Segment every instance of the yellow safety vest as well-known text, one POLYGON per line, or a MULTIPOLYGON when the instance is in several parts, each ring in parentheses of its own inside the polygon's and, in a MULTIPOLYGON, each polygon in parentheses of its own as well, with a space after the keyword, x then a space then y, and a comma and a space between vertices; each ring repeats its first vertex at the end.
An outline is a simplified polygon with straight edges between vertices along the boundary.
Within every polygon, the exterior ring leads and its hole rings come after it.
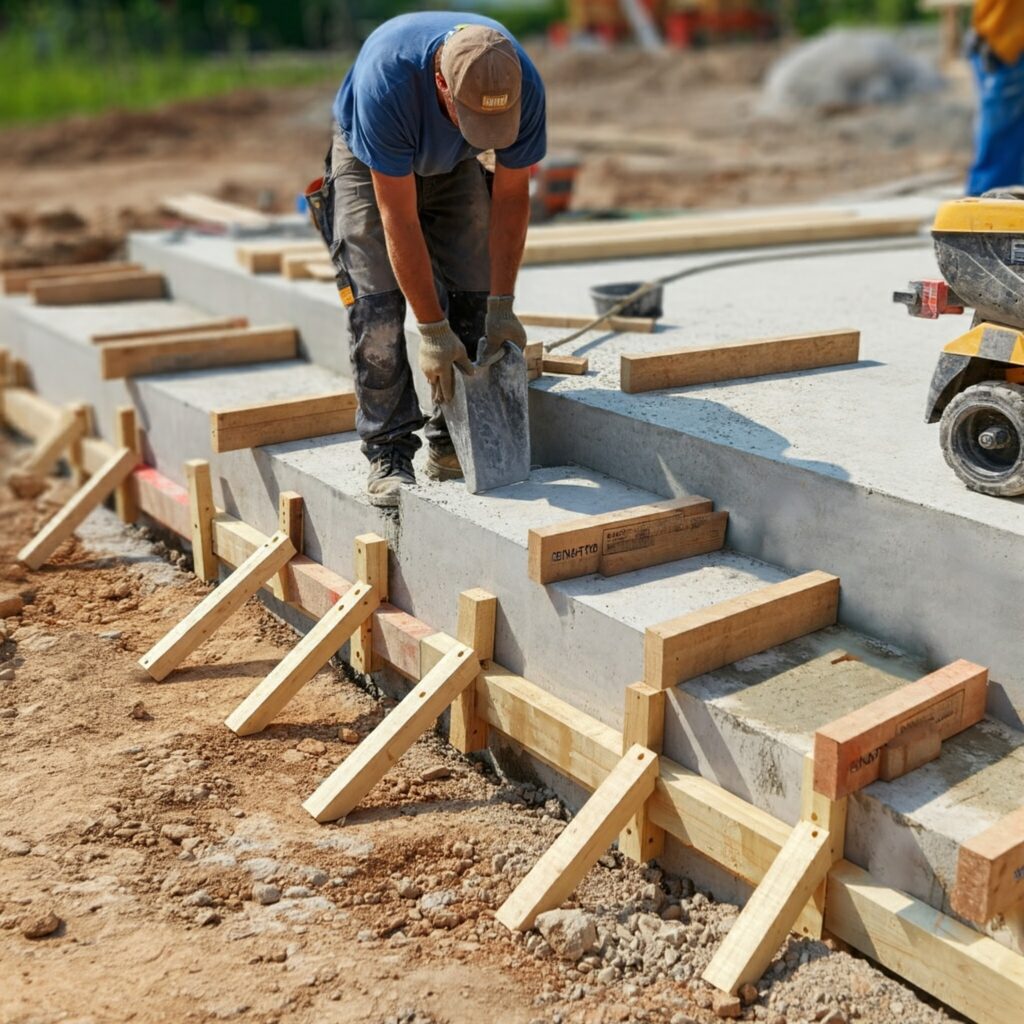
POLYGON ((976 31, 988 44, 994 52, 1004 63, 1014 64, 1024 51, 1024 0, 975 0, 973 15, 973 25, 976 31))

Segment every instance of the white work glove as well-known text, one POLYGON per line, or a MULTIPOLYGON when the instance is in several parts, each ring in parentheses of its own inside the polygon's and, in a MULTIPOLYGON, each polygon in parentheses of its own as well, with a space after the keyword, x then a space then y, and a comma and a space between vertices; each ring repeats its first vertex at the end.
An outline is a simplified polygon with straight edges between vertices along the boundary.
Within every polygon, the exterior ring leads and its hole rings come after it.
POLYGON ((452 329, 447 318, 435 323, 417 325, 421 336, 419 355, 420 367, 431 386, 431 395, 435 403, 450 401, 454 392, 453 367, 457 365, 470 375, 474 370, 464 345, 452 329))
POLYGON ((521 350, 525 348, 527 341, 525 328, 513 311, 514 296, 488 296, 484 338, 477 359, 477 365, 482 367, 490 365, 501 358, 504 341, 510 341, 521 350))

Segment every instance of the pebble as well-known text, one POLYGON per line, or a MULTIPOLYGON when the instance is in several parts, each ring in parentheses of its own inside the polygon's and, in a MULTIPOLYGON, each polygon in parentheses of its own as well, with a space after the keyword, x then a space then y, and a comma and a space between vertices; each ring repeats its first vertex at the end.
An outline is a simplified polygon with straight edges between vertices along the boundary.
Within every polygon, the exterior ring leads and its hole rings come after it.
POLYGON ((295 749, 302 752, 317 756, 325 754, 327 750, 326 744, 316 739, 307 737, 301 740, 297 745, 295 749))
POLYGON ((163 824, 160 831, 162 835, 176 845, 180 845, 184 840, 192 836, 194 829, 190 826, 185 824, 173 823, 163 824))
POLYGON ((739 998, 723 992, 715 992, 712 998, 712 1010, 717 1017, 725 1019, 730 1019, 739 1018, 742 1014, 742 1006, 739 998))
POLYGON ((17 715, 17 710, 13 707, 6 707, 4 708, 0 708, 0 719, 14 719, 17 715))
POLYGON ((574 962, 596 949, 598 944, 596 924, 593 917, 580 910, 553 910, 538 915, 535 923, 537 928, 554 951, 563 958, 574 962))
POLYGON ((439 766, 425 770, 420 774, 419 780, 424 783, 442 780, 450 778, 452 774, 449 768, 443 766, 439 766))
POLYGON ((62 919, 52 912, 26 917, 21 924, 21 932, 26 938, 34 940, 41 939, 52 934, 60 928, 63 923, 62 919))
POLYGON ((754 985, 748 982, 741 986, 738 994, 741 1000, 744 1005, 749 1005, 755 1002, 758 998, 758 990, 754 985))
POLYGON ((13 856, 27 856, 32 850, 31 844, 22 839, 12 838, 0 841, 0 846, 4 851, 13 856))
POLYGON ((349 727, 341 727, 338 731, 338 738, 343 742, 349 744, 358 744, 361 739, 360 734, 355 730, 349 727))
POLYGON ((118 640, 122 638, 123 632, 119 630, 100 632, 99 637, 103 639, 114 640, 118 640))
POLYGON ((199 911, 196 917, 196 922, 201 926, 212 926, 221 923, 221 916, 214 910, 207 909, 199 911))
POLYGON ((306 759, 303 753, 296 749, 287 749, 281 754, 281 760, 288 764, 296 764, 301 763, 306 759))
POLYGON ((312 890, 305 886, 295 885, 287 887, 284 891, 284 897, 290 899, 302 899, 312 897, 314 894, 312 890))
POLYGON ((281 890, 275 885, 268 883, 258 883, 252 886, 252 896, 254 901, 262 905, 267 906, 275 904, 281 900, 281 890))
POLYGON ((184 899, 184 905, 192 907, 208 907, 212 906, 213 902, 212 898, 206 890, 199 889, 184 899))
POLYGON ((404 877, 399 883, 397 887, 397 893, 400 898, 411 900, 418 900, 422 895, 422 889, 409 879, 404 877))

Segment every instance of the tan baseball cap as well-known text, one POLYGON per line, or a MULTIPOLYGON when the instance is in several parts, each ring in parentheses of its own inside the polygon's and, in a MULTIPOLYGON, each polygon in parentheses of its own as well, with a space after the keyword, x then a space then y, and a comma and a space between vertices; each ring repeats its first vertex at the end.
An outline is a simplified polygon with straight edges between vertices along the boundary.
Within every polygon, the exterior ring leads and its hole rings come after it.
POLYGON ((460 131, 469 144, 481 150, 506 148, 515 142, 519 133, 522 70, 517 52, 509 39, 494 29, 481 25, 465 25, 458 28, 445 40, 441 55, 441 72, 451 91, 457 111, 460 131))

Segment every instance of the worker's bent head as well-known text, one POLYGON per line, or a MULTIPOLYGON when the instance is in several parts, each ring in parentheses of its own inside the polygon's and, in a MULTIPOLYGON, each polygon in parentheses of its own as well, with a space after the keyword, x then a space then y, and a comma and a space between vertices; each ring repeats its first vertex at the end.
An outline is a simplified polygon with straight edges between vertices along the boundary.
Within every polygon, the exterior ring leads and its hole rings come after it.
POLYGON ((518 55, 511 41, 499 32, 484 25, 460 25, 446 38, 441 52, 440 69, 442 81, 439 86, 445 87, 454 106, 455 120, 464 138, 475 148, 499 150, 510 146, 516 141, 519 132, 522 71, 518 55))

